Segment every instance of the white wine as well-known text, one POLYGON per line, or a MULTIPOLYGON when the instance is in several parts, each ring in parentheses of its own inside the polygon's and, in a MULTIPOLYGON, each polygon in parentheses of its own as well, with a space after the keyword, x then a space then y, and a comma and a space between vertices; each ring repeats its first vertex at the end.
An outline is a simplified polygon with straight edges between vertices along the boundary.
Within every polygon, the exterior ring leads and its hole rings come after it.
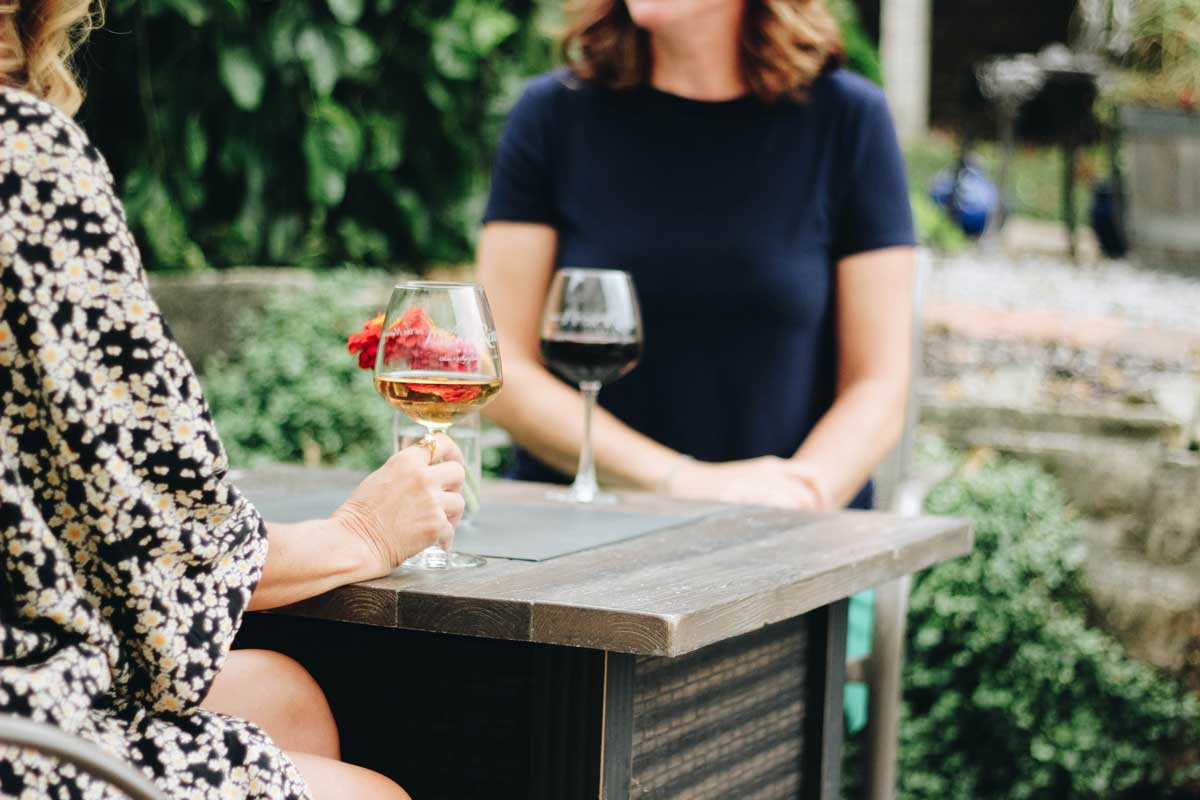
POLYGON ((485 406, 500 390, 502 382, 499 377, 473 373, 450 374, 446 373, 408 370, 377 375, 375 381, 377 392, 393 406, 424 426, 435 428, 446 428, 462 417, 485 406))

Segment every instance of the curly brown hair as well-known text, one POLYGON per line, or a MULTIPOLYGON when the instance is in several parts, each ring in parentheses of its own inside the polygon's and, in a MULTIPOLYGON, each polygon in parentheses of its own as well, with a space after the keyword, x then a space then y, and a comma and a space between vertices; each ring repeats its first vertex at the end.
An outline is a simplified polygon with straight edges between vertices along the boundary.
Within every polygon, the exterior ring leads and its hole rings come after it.
MULTIPOLYGON (((822 0, 746 0, 739 40, 740 69, 743 82, 754 95, 767 102, 804 99, 808 89, 821 73, 844 62, 844 51, 839 25, 822 0)), ((568 5, 566 30, 561 40, 561 54, 574 75, 620 90, 647 84, 651 75, 652 57, 648 33, 635 25, 623 0, 576 0, 568 5)))
POLYGON ((95 25, 97 11, 89 0, 0 0, 0 85, 26 90, 51 102, 70 114, 77 111, 82 102, 83 95, 71 67, 71 56, 95 25))

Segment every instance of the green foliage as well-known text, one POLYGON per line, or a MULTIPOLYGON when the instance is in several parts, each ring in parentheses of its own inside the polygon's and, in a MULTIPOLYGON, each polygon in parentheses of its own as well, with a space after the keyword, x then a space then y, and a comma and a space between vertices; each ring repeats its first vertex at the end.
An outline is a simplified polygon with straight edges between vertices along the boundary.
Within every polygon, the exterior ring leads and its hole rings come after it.
POLYGON ((861 22, 856 5, 850 0, 829 0, 828 6, 840 24, 846 56, 846 64, 848 68, 882 86, 882 72, 878 49, 862 29, 861 22))
MULTIPOLYGON (((96 34, 84 61, 90 97, 80 118, 113 167, 146 263, 150 269, 193 269, 211 265, 423 265, 468 261, 486 194, 491 155, 504 116, 527 78, 552 66, 552 43, 544 31, 559 3, 542 0, 110 0, 105 31, 96 34)), ((833 1, 843 22, 851 68, 879 81, 879 58, 859 26, 850 0, 833 1)))
MULTIPOLYGON (((390 455, 393 412, 375 392, 370 371, 361 370, 346 348, 346 338, 383 307, 386 297, 379 280, 362 271, 344 270, 320 276, 312 289, 277 293, 262 309, 249 312, 236 323, 235 338, 241 344, 235 353, 211 357, 203 379, 205 394, 232 464, 243 467, 272 462, 302 462, 315 451, 325 464, 358 469, 374 469, 390 455)), ((483 474, 490 476, 503 475, 512 464, 512 447, 494 445, 482 451, 483 474)))
POLYGON ((963 249, 969 244, 969 239, 959 226, 932 200, 926 191, 910 188, 910 199, 918 241, 923 245, 944 253, 953 253, 963 249))
POLYGON ((306 448, 318 447, 323 461, 349 467, 374 468, 381 464, 390 452, 391 409, 375 394, 370 371, 360 370, 345 346, 346 338, 379 309, 372 305, 367 283, 361 274, 351 273, 319 279, 314 290, 279 293, 260 311, 248 314, 236 324, 240 351, 230 356, 214 356, 208 364, 204 380, 205 393, 232 463, 243 467, 260 461, 303 462, 306 448))
POLYGON ((150 268, 191 268, 240 264, 321 265, 345 263, 384 264, 459 261, 468 257, 483 201, 491 152, 505 109, 526 77, 550 66, 550 46, 537 25, 535 0, 221 0, 110 0, 106 30, 96 35, 87 57, 89 97, 82 119, 117 175, 132 225, 150 268))
POLYGON ((1110 100, 1195 111, 1200 107, 1200 5, 1193 0, 1140 0, 1135 4, 1131 30, 1130 70, 1119 80, 1109 82, 1110 100))
POLYGON ((900 766, 901 796, 907 800, 974 800, 978 798, 1166 798, 1173 784, 1189 779, 1181 769, 1169 774, 1167 754, 1186 743, 1200 741, 1200 703, 1173 681, 1126 655, 1115 639, 1089 626, 1080 566, 1084 555, 1082 534, 1055 482, 1035 466, 1000 461, 944 483, 928 498, 928 512, 968 517, 976 526, 976 548, 970 556, 945 563, 916 578, 909 616, 900 766))

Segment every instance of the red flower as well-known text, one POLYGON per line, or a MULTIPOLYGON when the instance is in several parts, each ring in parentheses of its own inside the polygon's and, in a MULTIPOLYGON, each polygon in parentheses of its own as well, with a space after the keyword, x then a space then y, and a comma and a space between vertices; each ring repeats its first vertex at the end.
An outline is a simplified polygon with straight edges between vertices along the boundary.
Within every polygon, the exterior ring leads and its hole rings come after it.
POLYGON ((393 324, 388 335, 397 339, 398 345, 408 350, 416 349, 422 346, 429 337, 430 333, 433 328, 432 321, 422 307, 411 307, 393 324))
POLYGON ((353 355, 358 354, 358 364, 361 369, 373 369, 375 365, 384 318, 384 314, 381 312, 365 323, 362 330, 351 335, 347 342, 349 352, 353 355))
POLYGON ((392 365, 402 359, 407 361, 407 369, 466 372, 478 370, 479 355, 475 347, 437 328, 422 307, 412 307, 390 325, 385 335, 383 329, 384 314, 380 313, 363 325, 363 329, 348 338, 348 351, 357 356, 360 369, 374 369, 377 358, 381 338, 386 339, 384 358, 385 364, 392 365))

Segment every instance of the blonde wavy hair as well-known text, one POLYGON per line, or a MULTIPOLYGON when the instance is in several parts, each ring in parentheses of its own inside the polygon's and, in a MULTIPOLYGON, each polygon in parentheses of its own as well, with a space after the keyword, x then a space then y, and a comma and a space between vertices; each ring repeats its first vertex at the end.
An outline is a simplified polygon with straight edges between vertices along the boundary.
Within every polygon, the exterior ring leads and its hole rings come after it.
MULTIPOLYGON (((822 0, 746 0, 740 35, 740 67, 744 83, 752 93, 768 103, 784 99, 803 101, 808 89, 822 72, 844 62, 844 51, 839 25, 822 0)), ((624 0, 576 0, 567 6, 565 31, 559 43, 563 59, 575 75, 619 90, 647 84, 651 76, 652 56, 648 34, 633 24, 624 0)))
POLYGON ((0 0, 0 85, 22 89, 45 99, 73 115, 82 103, 83 95, 71 66, 72 55, 97 23, 98 7, 94 8, 91 0, 0 0))

